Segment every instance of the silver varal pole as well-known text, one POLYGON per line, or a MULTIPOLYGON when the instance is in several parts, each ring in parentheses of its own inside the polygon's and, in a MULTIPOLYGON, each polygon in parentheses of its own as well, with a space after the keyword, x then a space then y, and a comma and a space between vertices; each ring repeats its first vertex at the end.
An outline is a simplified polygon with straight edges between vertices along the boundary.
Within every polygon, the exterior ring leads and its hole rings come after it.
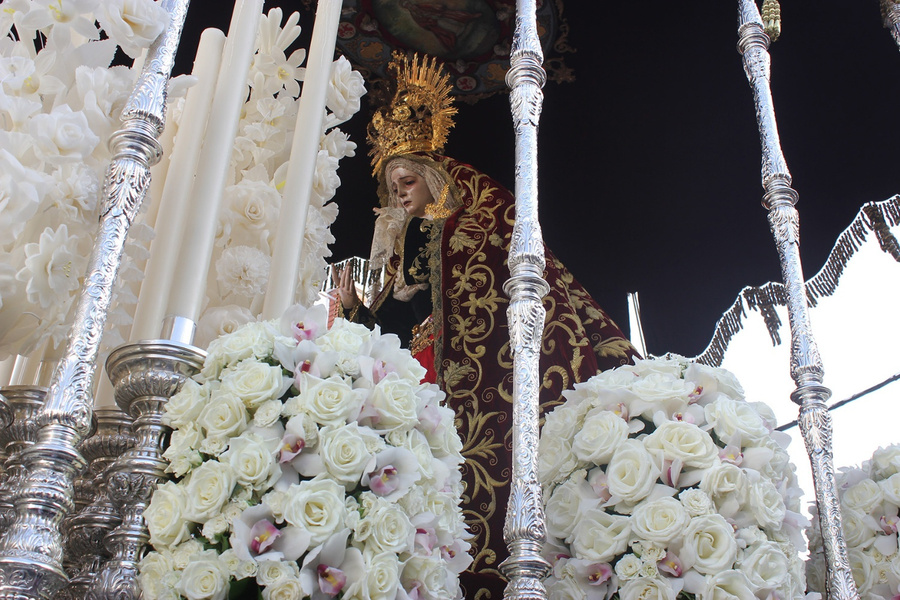
POLYGON ((900 47, 900 0, 881 0, 881 6, 884 22, 884 26, 889 29, 898 47, 900 47))
POLYGON ((171 17, 167 28, 151 47, 142 73, 122 114, 123 126, 110 140, 113 158, 106 175, 102 216, 64 355, 52 379, 45 406, 39 418, 39 431, 36 443, 22 453, 28 477, 15 496, 16 518, 0 541, 0 600, 50 599, 69 581, 62 567, 63 547, 60 524, 73 508, 73 487, 75 478, 86 464, 76 447, 91 429, 93 377, 102 333, 108 312, 113 285, 121 259, 128 230, 149 188, 151 166, 158 162, 162 154, 158 138, 163 130, 167 87, 189 0, 160 0, 171 17))
POLYGON ((550 288, 542 276, 545 265, 544 247, 538 216, 537 180, 537 129, 543 98, 541 89, 546 79, 541 48, 537 32, 534 0, 518 0, 515 32, 510 69, 505 80, 511 89, 510 100, 515 129, 516 215, 509 256, 510 279, 504 284, 504 291, 510 298, 508 317, 513 358, 513 468, 504 531, 504 537, 511 555, 499 568, 509 580, 503 597, 514 599, 547 599, 543 582, 551 566, 540 556, 546 533, 541 489, 537 477, 537 468, 539 431, 540 347, 546 312, 541 301, 550 288))
POLYGON ((754 0, 739 0, 739 36, 738 49, 743 58, 744 69, 753 91, 762 149, 762 181, 765 192, 763 200, 781 261, 784 284, 787 293, 789 317, 792 339, 791 374, 797 386, 790 398, 800 406, 799 422, 810 459, 827 564, 827 594, 831 599, 846 600, 858 598, 848 558, 835 482, 832 452, 832 424, 826 403, 832 392, 822 385, 824 370, 811 329, 799 251, 799 216, 794 206, 799 196, 791 186, 791 179, 780 144, 769 81, 770 75, 769 38, 764 32, 760 15, 754 0))

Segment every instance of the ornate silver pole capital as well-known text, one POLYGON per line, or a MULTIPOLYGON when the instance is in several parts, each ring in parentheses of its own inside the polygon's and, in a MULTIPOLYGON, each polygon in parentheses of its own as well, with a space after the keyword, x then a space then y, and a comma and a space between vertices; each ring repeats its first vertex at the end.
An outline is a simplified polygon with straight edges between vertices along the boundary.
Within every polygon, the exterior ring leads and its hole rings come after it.
POLYGON ((116 400, 120 408, 134 419, 133 432, 136 442, 109 467, 106 488, 109 500, 121 517, 121 523, 107 536, 106 541, 111 557, 99 570, 84 598, 91 600, 126 600, 139 598, 138 564, 144 555, 149 536, 143 515, 159 482, 164 479, 167 461, 161 457, 168 443, 171 430, 162 424, 162 415, 169 398, 177 392, 185 381, 199 371, 203 364, 205 353, 197 348, 166 340, 155 340, 123 345, 112 352, 107 362, 107 371, 115 389, 116 400))
POLYGON ((762 151, 762 183, 764 188, 763 205, 768 211, 768 220, 778 249, 786 295, 792 339, 791 373, 797 387, 790 398, 801 406, 799 422, 811 463, 826 557, 828 596, 840 600, 850 600, 858 597, 847 554, 834 475, 831 442, 831 417, 826 405, 831 391, 822 385, 824 370, 811 328, 799 249, 799 217, 795 207, 799 195, 791 187, 791 178, 781 149, 769 81, 770 74, 769 39, 765 33, 759 12, 754 0, 739 0, 738 49, 742 56, 744 69, 753 92, 762 151))
POLYGON ((37 442, 22 453, 28 476, 15 500, 17 518, 0 541, 0 600, 49 599, 68 582, 62 567, 63 544, 60 529, 61 522, 73 508, 73 481, 86 464, 76 447, 89 433, 92 421, 92 384, 100 342, 108 311, 113 287, 129 228, 149 187, 151 166, 158 161, 161 154, 157 139, 164 123, 166 87, 187 9, 188 0, 161 0, 170 17, 168 26, 151 47, 141 76, 123 112, 123 129, 112 136, 113 159, 107 172, 104 188, 104 204, 96 240, 90 257, 83 287, 78 299, 65 353, 53 377, 41 417, 37 442))
POLYGON ((551 568, 540 554, 546 538, 546 531, 541 488, 537 479, 537 452, 539 437, 540 348, 546 313, 541 299, 549 292, 549 286, 543 278, 545 263, 543 239, 538 217, 537 178, 537 132, 543 98, 541 89, 546 80, 536 22, 536 0, 518 0, 515 32, 510 69, 505 80, 511 89, 510 101, 515 130, 516 215, 508 261, 511 277, 504 285, 504 292, 511 297, 507 312, 513 361, 513 440, 510 494, 504 527, 504 538, 510 550, 510 557, 501 564, 500 569, 509 581, 504 593, 504 598, 536 600, 547 599, 547 594, 543 582, 551 568))

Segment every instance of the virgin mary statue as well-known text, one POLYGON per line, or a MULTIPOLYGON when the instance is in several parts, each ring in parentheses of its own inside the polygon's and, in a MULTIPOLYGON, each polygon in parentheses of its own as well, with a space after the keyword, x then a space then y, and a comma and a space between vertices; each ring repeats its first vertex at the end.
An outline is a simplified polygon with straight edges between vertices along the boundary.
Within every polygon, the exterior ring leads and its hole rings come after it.
MULTIPOLYGON (((435 60, 395 57, 390 67, 398 84, 391 103, 375 112, 368 134, 380 201, 369 268, 386 269, 385 284, 369 307, 360 302, 347 270, 338 277, 341 302, 347 318, 398 334, 427 369, 429 378, 445 391, 463 441, 465 495, 462 503, 472 538, 473 564, 461 578, 468 599, 502 599, 505 582, 498 567, 508 554, 502 534, 512 463, 512 363, 503 283, 510 277, 507 262, 515 215, 514 196, 499 183, 479 170, 441 154, 455 111, 451 102, 448 76, 440 72, 435 60)), ((638 354, 623 333, 547 248, 544 276, 551 290, 544 300, 546 316, 541 347, 542 411, 560 402, 561 392, 601 371, 631 362, 638 354)))

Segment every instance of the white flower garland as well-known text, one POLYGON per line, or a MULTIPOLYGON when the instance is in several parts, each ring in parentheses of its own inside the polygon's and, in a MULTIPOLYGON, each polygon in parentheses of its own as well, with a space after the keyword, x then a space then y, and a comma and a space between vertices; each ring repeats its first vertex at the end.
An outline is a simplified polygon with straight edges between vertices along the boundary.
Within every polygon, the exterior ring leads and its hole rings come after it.
POLYGON ((642 361, 600 374, 564 393, 567 402, 547 416, 540 443, 539 477, 543 486, 549 542, 545 554, 554 566, 547 584, 550 599, 607 599, 618 593, 619 600, 658 599, 672 600, 685 593, 704 598, 799 598, 804 596, 804 566, 797 549, 806 547, 800 532, 806 521, 799 514, 800 491, 786 452, 787 435, 773 431, 774 415, 765 404, 744 402, 742 388, 730 373, 677 358, 642 361))
POLYGON ((308 309, 293 307, 282 321, 250 323, 212 342, 202 372, 169 401, 163 421, 175 428, 164 456, 175 479, 159 486, 145 514, 154 550, 140 563, 143 598, 221 599, 244 588, 254 597, 257 587, 264 598, 341 598, 345 600, 461 599, 457 575, 471 562, 461 507, 461 442, 455 428, 453 411, 443 405, 444 394, 434 384, 419 384, 425 369, 401 346, 398 338, 339 319, 326 330, 327 313, 322 305, 308 309))
MULTIPOLYGON (((79 293, 97 228, 101 185, 111 156, 106 141, 120 125, 119 116, 135 81, 136 73, 125 66, 109 67, 118 46, 132 58, 148 47, 168 23, 168 14, 153 0, 127 0, 56 2, 16 0, 4 3, 0 16, 0 86, 0 313, 0 357, 33 353, 48 339, 60 350, 73 318, 75 299, 79 293)), ((141 218, 131 228, 103 340, 104 349, 124 343, 123 328, 130 325, 141 275, 140 263, 145 259, 153 231, 141 218)))
MULTIPOLYGON (((871 459, 858 468, 844 468, 835 474, 842 516, 844 536, 848 549, 850 564, 860 597, 866 600, 877 600, 894 597, 900 594, 900 554, 898 550, 898 530, 900 507, 900 444, 875 450, 871 459)), ((813 525, 810 531, 810 564, 807 572, 810 591, 825 593, 825 563, 823 542, 819 519, 814 514, 813 525)))

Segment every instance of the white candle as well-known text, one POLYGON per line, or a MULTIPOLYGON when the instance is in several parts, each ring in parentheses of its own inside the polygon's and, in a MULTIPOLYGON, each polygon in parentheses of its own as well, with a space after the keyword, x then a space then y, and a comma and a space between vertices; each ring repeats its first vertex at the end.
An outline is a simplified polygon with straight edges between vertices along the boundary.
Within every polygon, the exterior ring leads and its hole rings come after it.
POLYGON ((281 210, 262 315, 264 319, 278 318, 293 303, 316 164, 324 115, 327 86, 330 80, 338 25, 340 20, 341 0, 319 0, 296 123, 281 210))
POLYGON ((99 382, 95 393, 94 406, 95 409, 110 408, 119 408, 115 401, 114 390, 113 386, 106 372, 105 367, 103 367, 98 374, 99 382))
POLYGON ((180 244, 184 231, 191 190, 218 76, 226 36, 219 29, 209 28, 202 32, 192 73, 198 77, 198 82, 187 94, 177 138, 173 148, 169 167, 161 197, 155 237, 152 243, 130 337, 131 341, 158 338, 179 256, 180 244))
POLYGON ((16 360, 16 355, 11 355, 11 356, 1 361, 0 362, 0 387, 5 387, 9 384, 16 360))
POLYGON ((247 76, 255 47, 263 0, 243 0, 233 15, 209 119, 211 127, 207 128, 196 177, 190 197, 192 203, 188 209, 187 222, 179 253, 178 278, 173 283, 167 312, 196 322, 202 307, 208 271, 214 244, 219 211, 242 108, 248 93, 247 76))

